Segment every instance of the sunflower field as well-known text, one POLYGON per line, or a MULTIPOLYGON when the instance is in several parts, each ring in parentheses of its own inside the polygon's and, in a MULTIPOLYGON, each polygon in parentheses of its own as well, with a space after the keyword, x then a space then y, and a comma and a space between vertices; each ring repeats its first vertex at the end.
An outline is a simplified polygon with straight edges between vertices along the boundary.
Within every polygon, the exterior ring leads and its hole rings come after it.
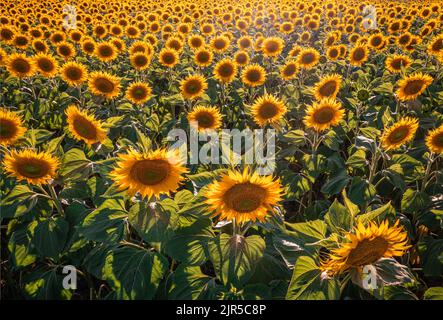
MULTIPOLYGON (((251 299, 322 300, 443 299, 443 8, 441 0, 111 0, 0 0, 1 299, 68 299, 247 300, 251 299), (178 128, 189 137, 192 130, 221 137, 225 129, 273 131, 275 147, 273 172, 264 174, 244 158, 254 147, 241 146, 240 152, 228 151, 228 160, 206 163, 184 160, 167 135, 178 128)), ((208 141, 196 141, 201 149, 208 141)), ((210 153, 221 151, 212 144, 210 153)), ((262 147, 271 148, 267 140, 262 147)))

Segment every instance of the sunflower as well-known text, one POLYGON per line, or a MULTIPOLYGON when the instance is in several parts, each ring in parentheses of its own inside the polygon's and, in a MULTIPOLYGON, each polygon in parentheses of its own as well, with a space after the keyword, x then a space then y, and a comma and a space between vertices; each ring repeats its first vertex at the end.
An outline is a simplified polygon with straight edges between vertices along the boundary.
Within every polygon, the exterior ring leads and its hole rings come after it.
POLYGON ((227 50, 229 46, 230 42, 229 38, 228 38, 225 36, 217 36, 212 39, 210 45, 211 43, 211 46, 212 50, 218 53, 221 53, 227 50))
POLYGON ((104 62, 107 62, 112 61, 116 59, 118 55, 118 50, 115 46, 115 45, 109 42, 101 42, 95 47, 94 54, 98 59, 104 62))
POLYGON ((306 49, 301 49, 300 53, 297 56, 297 62, 299 66, 305 69, 310 69, 316 65, 319 61, 320 57, 320 55, 318 51, 312 48, 304 48, 306 49))
POLYGON ((8 57, 6 65, 8 72, 15 77, 19 78, 23 78, 32 77, 36 71, 36 67, 33 59, 29 58, 25 55, 20 53, 13 53, 8 57))
POLYGON ((408 56, 404 55, 398 55, 396 54, 387 58, 385 63, 386 67, 389 71, 394 73, 398 73, 402 71, 402 69, 406 69, 410 66, 411 62, 411 60, 408 56))
POLYGON ((278 123, 282 118, 287 111, 285 104, 281 100, 274 96, 269 94, 265 94, 257 99, 255 101, 251 108, 251 110, 254 120, 259 126, 263 126, 268 123, 278 123))
POLYGON ((22 119, 15 113, 6 109, 0 108, 0 144, 5 146, 14 144, 15 142, 23 136, 26 131, 26 129, 23 125, 22 119))
POLYGON ((398 99, 402 101, 415 100, 418 96, 422 94, 427 87, 432 83, 433 79, 430 75, 425 74, 421 73, 415 73, 411 75, 407 76, 398 82, 399 87, 396 92, 398 99))
POLYGON ((279 180, 274 180, 272 176, 259 176, 258 173, 246 169, 242 172, 237 170, 230 170, 225 174, 221 176, 220 181, 215 181, 209 185, 205 195, 206 199, 205 203, 213 210, 215 216, 219 216, 219 220, 235 220, 235 223, 240 224, 251 221, 264 221, 269 211, 274 212, 275 208, 281 200, 283 191, 279 180))
POLYGON ((86 67, 86 66, 80 63, 74 62, 67 62, 61 67, 60 72, 61 76, 64 81, 68 83, 68 85, 73 86, 81 85, 82 83, 86 81, 88 74, 86 67))
POLYGON ((213 57, 213 55, 211 51, 207 49, 200 49, 195 53, 194 60, 197 65, 201 67, 205 67, 211 65, 213 57))
POLYGON ((181 93, 184 98, 187 99, 194 99, 199 97, 203 95, 208 86, 206 80, 203 76, 199 75, 190 75, 181 81, 180 86, 181 93))
POLYGON ((389 222, 386 220, 378 224, 371 222, 365 227, 361 222, 352 231, 345 235, 346 242, 340 243, 339 248, 332 250, 327 260, 322 263, 322 269, 331 274, 339 274, 349 269, 360 268, 374 263, 383 258, 388 258, 398 256, 402 256, 411 246, 407 244, 407 234, 399 224, 398 219, 393 226, 389 227, 389 222))
POLYGON ((66 109, 65 113, 67 116, 68 129, 75 139, 79 140, 83 140, 86 144, 91 145, 98 142, 101 142, 106 139, 106 130, 103 129, 102 124, 98 121, 91 115, 86 112, 79 109, 76 106, 72 105, 66 109))
POLYGON ((382 33, 375 33, 370 36, 368 42, 369 42, 369 46, 376 50, 379 50, 383 48, 385 43, 385 39, 382 33))
POLYGON ((75 56, 76 55, 76 51, 74 46, 70 43, 65 41, 63 41, 59 43, 58 42, 56 50, 58 55, 59 55, 66 59, 69 59, 75 56))
POLYGON ((313 129, 317 131, 323 131, 337 125, 342 119, 345 111, 341 107, 341 103, 336 101, 333 99, 324 99, 319 102, 316 102, 311 106, 307 108, 306 115, 303 120, 306 126, 313 129))
POLYGON ((440 125, 440 127, 430 131, 426 137, 426 145, 432 153, 433 152, 439 154, 439 153, 443 153, 443 125, 440 125))
POLYGON ((49 153, 43 152, 38 153, 29 149, 18 151, 13 150, 6 155, 3 162, 5 170, 11 176, 20 181, 26 180, 30 184, 39 184, 46 183, 55 177, 57 168, 59 164, 59 161, 49 153))
POLYGON ((204 46, 205 45, 205 41, 203 37, 199 35, 191 35, 188 39, 188 44, 191 49, 196 50, 204 46))
POLYGON ((252 47, 253 45, 253 41, 251 37, 247 35, 240 37, 237 41, 237 46, 242 49, 248 49, 252 47))
POLYGON ((196 106, 187 116, 189 123, 193 126, 198 128, 198 131, 215 130, 221 127, 222 121, 222 116, 219 111, 216 107, 200 106, 196 106))
POLYGON ((239 51, 237 51, 234 56, 234 59, 237 65, 242 66, 244 66, 248 64, 250 60, 249 54, 245 51, 241 50, 239 51))
POLYGON ((389 150, 398 149, 402 145, 412 140, 414 136, 419 124, 416 118, 405 117, 402 118, 389 128, 385 129, 381 138, 381 144, 385 150, 389 150))
POLYGON ((438 55, 442 53, 443 53, 443 34, 441 34, 436 36, 429 42, 428 47, 428 52, 431 54, 438 55))
POLYGON ((233 81, 235 79, 237 72, 237 66, 235 62, 229 59, 223 59, 218 62, 214 67, 213 73, 215 78, 221 82, 225 83, 229 83, 233 81))
POLYGON ((32 48, 33 48, 35 52, 40 53, 47 53, 49 49, 48 48, 47 44, 43 40, 37 39, 38 40, 33 40, 32 44, 32 48))
POLYGON ((34 58, 35 65, 39 73, 48 78, 51 78, 55 76, 58 72, 58 70, 59 66, 57 61, 52 55, 43 53, 38 53, 34 58))
POLYGON ((284 43, 283 39, 276 37, 271 37, 263 40, 262 45, 262 51, 264 56, 267 57, 275 57, 279 55, 282 51, 284 47, 284 43))
POLYGON ((329 59, 334 61, 338 59, 340 55, 340 51, 339 46, 335 45, 333 46, 328 47, 326 54, 329 59))
POLYGON ((296 75, 298 70, 299 70, 297 62, 294 60, 287 61, 281 68, 280 66, 280 76, 285 80, 289 80, 293 79, 296 75))
POLYGON ((108 99, 114 98, 118 96, 120 92, 120 78, 105 72, 95 71, 90 74, 89 78, 88 85, 90 92, 95 95, 102 96, 108 99))
POLYGON ((325 76, 314 86, 314 94, 315 98, 319 101, 323 99, 328 98, 335 99, 338 92, 340 88, 341 82, 341 76, 337 74, 333 74, 325 76))
POLYGON ((17 48, 24 50, 25 49, 29 46, 30 40, 30 39, 28 36, 19 34, 17 35, 15 35, 12 41, 12 45, 13 45, 17 48))
POLYGON ((137 82, 133 83, 127 88, 126 93, 126 98, 135 104, 142 104, 149 100, 151 98, 152 94, 152 90, 150 86, 146 83, 140 82, 137 82))
POLYGON ((91 38, 84 38, 81 43, 81 48, 83 52, 89 55, 92 55, 95 51, 96 44, 94 40, 91 38))
POLYGON ((176 50, 167 48, 163 48, 159 53, 158 57, 160 64, 166 67, 172 68, 173 67, 179 62, 179 56, 176 50))
POLYGON ((127 154, 121 154, 115 168, 110 175, 119 189, 126 190, 129 194, 134 195, 138 192, 143 197, 157 197, 162 194, 169 194, 176 191, 181 183, 184 179, 183 174, 187 172, 186 167, 180 162, 176 152, 161 149, 141 154, 131 149, 127 154))
POLYGON ((351 65, 358 66, 362 65, 368 59, 369 51, 367 47, 362 45, 358 45, 351 49, 351 50, 349 54, 349 60, 351 64, 351 65))
POLYGON ((264 84, 264 83, 266 79, 266 73, 265 69, 261 66, 257 64, 253 64, 245 67, 242 72, 241 76, 243 83, 251 87, 255 87, 264 84))
POLYGON ((130 62, 133 67, 137 70, 144 70, 148 68, 150 64, 151 60, 150 56, 146 54, 141 52, 137 52, 130 56, 130 62))

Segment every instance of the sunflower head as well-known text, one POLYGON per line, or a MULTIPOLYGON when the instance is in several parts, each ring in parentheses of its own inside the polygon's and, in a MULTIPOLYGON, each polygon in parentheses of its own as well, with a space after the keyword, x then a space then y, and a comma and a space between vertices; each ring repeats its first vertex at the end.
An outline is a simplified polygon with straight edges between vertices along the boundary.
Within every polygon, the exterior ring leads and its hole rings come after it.
POLYGON ((335 126, 343 119, 344 111, 341 107, 341 103, 336 101, 333 99, 324 99, 319 102, 316 102, 312 105, 308 107, 306 111, 306 115, 303 120, 306 126, 320 132, 328 129, 333 126, 335 126))
POLYGON ((120 94, 120 78, 117 77, 108 73, 99 71, 95 71, 90 74, 88 84, 89 90, 95 95, 104 97, 108 99, 112 99, 116 97, 120 94))
POLYGON ((225 83, 229 83, 233 81, 235 79, 237 72, 237 66, 235 62, 229 59, 222 59, 215 65, 213 73, 214 73, 214 77, 221 82, 225 83))
POLYGON ((426 137, 426 145, 429 149, 430 151, 435 153, 438 154, 443 153, 443 125, 440 125, 440 127, 430 131, 426 137))
POLYGON ((404 55, 395 55, 388 57, 386 60, 386 67, 389 71, 394 73, 398 73, 402 71, 402 69, 407 69, 410 65, 411 64, 411 60, 408 56, 404 55))
POLYGON ((160 52, 158 57, 160 64, 166 67, 172 68, 173 67, 179 62, 179 56, 176 50, 173 49, 163 48, 160 52))
POLYGON ((341 76, 337 74, 334 74, 325 76, 315 85, 314 90, 314 94, 315 98, 319 101, 328 98, 335 99, 338 92, 340 88, 341 82, 341 76))
POLYGON ((26 131, 26 129, 23 125, 22 119, 15 113, 6 109, 0 108, 0 144, 5 146, 14 144, 17 140, 23 136, 26 131))
POLYGON ((44 184, 55 177, 57 168, 59 164, 59 161, 49 153, 43 152, 38 153, 29 149, 18 151, 13 150, 5 156, 3 163, 6 171, 9 175, 14 177, 20 181, 26 181, 30 184, 44 184))
POLYGON ((8 57, 6 65, 8 72, 15 77, 20 78, 25 78, 32 77, 36 71, 36 67, 34 61, 30 58, 23 54, 19 53, 13 53, 8 57))
POLYGON ((218 37, 214 37, 211 41, 211 47, 214 52, 221 53, 227 50, 229 46, 230 42, 229 38, 228 38, 225 36, 216 36, 218 37))
POLYGON ((299 54, 297 56, 297 62, 299 66, 305 69, 310 69, 317 65, 320 59, 320 54, 316 49, 310 48, 306 48, 301 50, 299 54))
POLYGON ((284 47, 284 40, 280 38, 276 37, 269 37, 271 38, 266 38, 262 43, 262 51, 264 56, 267 57, 275 57, 279 55, 282 51, 284 47))
POLYGON ((230 170, 217 181, 213 182, 208 188, 205 194, 206 200, 206 204, 214 211, 214 215, 219 216, 219 220, 234 220, 238 224, 250 221, 264 221, 269 212, 273 213, 280 200, 283 190, 279 180, 274 180, 272 176, 259 176, 257 172, 252 172, 246 168, 243 172, 235 170, 230 170))
POLYGON ((205 67, 210 65, 212 63, 213 55, 211 51, 207 49, 203 48, 195 52, 194 60, 197 65, 201 67, 205 67))
POLYGON ((126 93, 126 98, 135 104, 142 104, 146 102, 151 98, 152 94, 152 90, 150 86, 146 83, 142 82, 137 82, 133 83, 127 88, 126 93))
POLYGON ((383 134, 381 140, 382 145, 385 150, 389 150, 398 149, 402 145, 410 141, 414 138, 415 133, 418 128, 418 119, 414 118, 406 117, 402 118, 389 128, 385 129, 383 134))
POLYGON ((40 53, 35 56, 34 57, 34 61, 37 69, 39 73, 48 78, 51 78, 57 75, 59 66, 57 61, 52 55, 43 53, 40 53))
POLYGON ((366 46, 362 45, 358 45, 351 49, 351 50, 349 54, 349 60, 351 64, 351 65, 358 66, 362 65, 368 58, 369 52, 368 48, 366 46))
POLYGON ((200 106, 196 106, 188 115, 188 119, 189 123, 197 128, 197 130, 203 132, 207 130, 215 130, 221 127, 222 121, 222 116, 219 111, 217 107, 200 106))
POLYGON ((263 85, 266 79, 266 73, 265 69, 261 66, 257 64, 252 64, 247 66, 243 69, 241 77, 244 84, 248 85, 246 86, 254 87, 258 86, 263 85))
POLYGON ((98 121, 91 115, 87 112, 79 109, 76 106, 72 105, 67 108, 65 112, 67 116, 68 129, 75 139, 83 141, 89 145, 99 142, 101 142, 106 139, 106 130, 104 130, 102 124, 98 121))
POLYGON ((71 86, 76 86, 80 85, 84 82, 86 81, 88 73, 86 68, 83 64, 75 62, 67 62, 62 66, 60 71, 62 79, 66 82, 71 86))
POLYGON ((299 67, 296 61, 294 60, 289 60, 291 61, 287 61, 280 69, 280 76, 285 80, 290 80, 294 78, 299 70, 299 67))
POLYGON ((237 65, 242 66, 244 66, 248 64, 250 60, 249 54, 245 51, 241 50, 239 51, 237 51, 234 56, 234 59, 237 65))
POLYGON ((399 87, 396 92, 399 100, 403 101, 414 100, 425 91, 428 86, 432 83, 433 79, 431 76, 418 72, 420 73, 415 73, 411 75, 407 76, 398 82, 399 87))
POLYGON ((180 87, 182 96, 186 99, 195 99, 202 96, 206 90, 208 86, 206 80, 203 76, 199 75, 190 75, 181 81, 181 83, 180 87))
POLYGON ((97 58, 102 61, 107 62, 112 61, 117 58, 118 54, 118 50, 113 43, 109 42, 103 42, 98 44, 95 48, 94 53, 97 58))
POLYGON ((257 99, 252 106, 251 110, 254 120, 258 125, 263 126, 268 123, 276 123, 280 121, 287 111, 285 104, 281 100, 274 96, 269 94, 265 94, 265 95, 257 99))
POLYGON ((161 149, 144 153, 131 150, 126 154, 121 154, 115 168, 110 175, 119 189, 126 190, 129 194, 134 195, 139 192, 142 197, 157 197, 163 194, 169 194, 176 191, 181 183, 184 179, 183 174, 187 172, 186 168, 180 161, 176 152, 161 149))
POLYGON ((151 59, 150 55, 147 54, 142 52, 136 52, 130 56, 130 62, 133 67, 137 70, 143 70, 147 69, 150 65, 151 61, 151 59))

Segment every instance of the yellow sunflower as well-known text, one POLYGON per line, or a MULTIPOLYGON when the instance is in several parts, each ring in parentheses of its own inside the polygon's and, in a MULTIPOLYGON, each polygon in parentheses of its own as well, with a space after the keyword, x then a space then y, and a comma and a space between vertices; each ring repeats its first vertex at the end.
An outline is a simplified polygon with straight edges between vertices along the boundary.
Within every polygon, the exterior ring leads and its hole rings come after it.
POLYGON ((140 82, 137 82, 133 83, 127 88, 126 93, 126 98, 135 104, 142 104, 146 102, 151 98, 152 94, 152 90, 150 86, 146 83, 140 82))
POLYGON ((259 126, 263 126, 268 123, 277 123, 280 121, 287 111, 287 107, 285 105, 281 100, 274 96, 270 94, 266 94, 256 99, 251 108, 251 110, 254 120, 259 126))
POLYGON ((246 66, 243 70, 241 76, 243 83, 247 85, 247 86, 254 87, 258 86, 263 85, 266 79, 266 73, 265 69, 261 66, 257 64, 253 64, 246 66))
POLYGON ((426 137, 426 145, 432 153, 433 152, 437 154, 442 153, 443 153, 443 125, 440 125, 440 127, 430 131, 426 137))
POLYGON ((120 92, 120 78, 105 72, 95 71, 90 74, 88 84, 89 89, 91 93, 98 96, 102 96, 108 99, 114 98, 118 96, 120 92))
POLYGON ((126 190, 129 194, 134 195, 139 192, 142 197, 157 197, 162 194, 169 194, 176 191, 181 183, 184 179, 183 174, 187 172, 186 168, 180 161, 176 152, 161 149, 145 153, 140 153, 131 149, 127 154, 121 154, 115 168, 110 175, 119 189, 126 190))
POLYGON ((199 75, 190 75, 181 81, 180 88, 182 96, 186 99, 194 99, 202 96, 206 90, 208 86, 206 80, 203 76, 199 75))
POLYGON ((280 38, 276 37, 270 37, 265 39, 264 39, 262 43, 262 51, 264 56, 267 57, 275 57, 279 55, 282 51, 284 47, 284 40, 280 38))
POLYGON ((233 81, 235 78, 237 74, 237 66, 235 62, 231 60, 226 58, 219 61, 214 67, 213 73, 215 78, 221 82, 225 83, 229 83, 233 81))
POLYGON ((305 69, 310 69, 314 67, 314 66, 318 64, 320 57, 320 53, 316 50, 312 48, 304 48, 306 49, 301 49, 301 50, 297 56, 297 62, 299 66, 305 69))
POLYGON ((431 54, 438 55, 442 53, 443 53, 443 34, 441 34, 436 36, 429 42, 428 47, 428 52, 431 54))
POLYGON ((408 240, 407 234, 399 224, 398 219, 393 226, 389 227, 389 222, 386 220, 379 224, 371 222, 365 227, 361 222, 356 226, 353 231, 346 234, 344 242, 340 243, 339 248, 332 250, 327 260, 322 263, 322 269, 331 274, 339 274, 350 269, 355 269, 359 270, 363 267, 374 263, 383 258, 402 256, 411 246, 407 244, 408 240))
POLYGON ((298 65, 296 61, 292 60, 289 60, 291 61, 287 61, 281 68, 280 66, 280 76, 285 80, 290 80, 294 78, 297 74, 298 70, 298 65))
POLYGON ((116 59, 118 56, 118 50, 115 46, 115 45, 110 42, 102 42, 98 44, 97 44, 94 51, 94 55, 100 60, 106 62, 112 61, 116 59))
POLYGON ((389 128, 385 129, 383 134, 381 140, 382 145, 385 150, 389 150, 398 149, 402 145, 408 142, 413 139, 419 124, 416 118, 406 117, 402 118, 389 128))
POLYGON ((428 86, 432 83, 433 79, 432 77, 426 74, 420 73, 415 73, 411 75, 407 76, 398 82, 399 87, 396 92, 399 100, 403 101, 414 100, 425 91, 428 86))
POLYGON ((205 203, 209 205, 210 209, 214 211, 214 216, 219 216, 218 220, 234 220, 238 224, 251 221, 264 221, 269 212, 273 213, 275 209, 282 197, 283 190, 279 180, 274 180, 272 176, 261 176, 256 172, 245 169, 243 172, 235 170, 230 170, 220 178, 220 181, 215 181, 209 185, 205 195, 206 199, 205 203))
POLYGON ((237 51, 234 56, 234 59, 237 65, 242 66, 244 66, 248 64, 250 60, 249 54, 245 51, 241 50, 239 51, 237 51))
POLYGON ((59 66, 57 61, 52 55, 43 53, 40 53, 35 56, 34 57, 34 61, 37 69, 39 73, 48 78, 51 78, 57 75, 59 66))
POLYGON ((200 106, 196 106, 188 115, 188 121, 192 126, 197 127, 198 131, 215 130, 221 127, 222 121, 222 116, 219 111, 217 107, 200 106))
POLYGON ((23 136, 26 131, 26 129, 23 125, 22 119, 15 113, 6 109, 0 108, 0 145, 11 145, 15 143, 19 139, 23 136))
POLYGON ((8 57, 6 65, 8 72, 15 77, 20 78, 25 78, 32 77, 36 71, 36 67, 34 62, 32 58, 30 58, 23 54, 19 53, 13 53, 8 57))
POLYGON ((368 59, 369 51, 367 47, 362 45, 357 45, 356 47, 352 48, 349 54, 349 61, 351 65, 357 66, 361 66, 368 59))
POLYGON ((40 184, 47 183, 49 180, 54 178, 59 164, 59 161, 49 153, 43 152, 38 153, 29 149, 19 151, 13 150, 5 156, 3 163, 5 170, 10 176, 14 177, 20 181, 26 180, 28 184, 40 184))
POLYGON ((336 126, 343 119, 344 111, 341 107, 341 103, 336 101, 333 99, 324 99, 319 102, 315 102, 312 106, 307 107, 306 115, 303 120, 306 126, 320 132, 328 129, 333 126, 336 126))
POLYGON ((315 98, 319 101, 323 99, 328 98, 335 99, 338 92, 340 88, 341 82, 341 76, 337 74, 333 74, 325 76, 314 86, 314 94, 315 98))
POLYGON ((150 66, 151 58, 148 54, 141 52, 136 52, 130 56, 130 62, 133 67, 137 70, 144 70, 148 68, 150 66))
POLYGON ((386 67, 389 71, 394 73, 398 73, 402 71, 402 68, 406 69, 410 66, 411 62, 411 60, 408 56, 404 55, 399 55, 395 54, 387 58, 385 63, 386 67))
POLYGON ((176 50, 167 48, 163 48, 159 53, 158 57, 159 61, 160 64, 166 67, 172 68, 173 67, 179 62, 179 56, 176 50))
POLYGON ((71 86, 76 86, 80 85, 86 81, 88 74, 86 66, 80 63, 74 62, 67 62, 62 66, 60 70, 61 78, 71 86))
POLYGON ((228 38, 225 36, 217 36, 212 39, 210 45, 211 43, 211 46, 212 50, 218 53, 221 53, 227 50, 229 46, 230 42, 229 38, 228 38))
POLYGON ((101 122, 97 121, 93 115, 88 114, 88 112, 78 109, 75 105, 71 105, 66 109, 65 113, 67 116, 68 129, 75 139, 79 140, 83 140, 86 144, 91 145, 98 142, 101 142, 106 139, 107 132, 103 127, 101 122))

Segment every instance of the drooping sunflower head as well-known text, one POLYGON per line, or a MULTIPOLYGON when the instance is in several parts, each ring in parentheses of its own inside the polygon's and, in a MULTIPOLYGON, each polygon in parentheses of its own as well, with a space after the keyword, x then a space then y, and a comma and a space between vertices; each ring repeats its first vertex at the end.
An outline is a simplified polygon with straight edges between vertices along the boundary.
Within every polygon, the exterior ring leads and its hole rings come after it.
POLYGON ((420 73, 415 73, 411 75, 407 76, 398 82, 398 88, 396 92, 399 100, 403 101, 414 100, 425 91, 428 86, 433 82, 433 78, 429 75, 418 72, 420 73))
POLYGON ((257 64, 253 64, 246 66, 243 70, 241 76, 243 83, 251 87, 255 87, 264 84, 264 83, 266 79, 266 73, 265 69, 261 66, 257 64))
POLYGON ((205 195, 206 199, 205 203, 209 205, 210 209, 214 211, 214 215, 219 217, 218 220, 234 220, 238 224, 251 221, 264 221, 268 213, 272 213, 275 209, 282 197, 283 190, 279 180, 274 180, 272 176, 261 176, 256 172, 252 172, 246 168, 243 172, 235 170, 230 170, 221 177, 219 181, 215 181, 209 186, 205 195))
POLYGON ((186 99, 195 99, 202 96, 206 90, 208 86, 206 80, 203 76, 199 75, 190 75, 181 81, 180 89, 181 91, 182 96, 186 99))
POLYGON ((320 132, 329 129, 330 127, 338 125, 341 120, 342 120, 344 115, 344 111, 341 107, 341 103, 332 99, 324 99, 319 102, 316 102, 312 105, 308 107, 306 111, 306 115, 303 120, 306 126, 320 132))
POLYGON ((134 83, 133 83, 127 88, 126 93, 126 98, 135 104, 142 104, 146 102, 151 98, 152 94, 152 90, 148 83, 140 82, 136 82, 134 83))
POLYGON ((332 74, 330 75, 325 76, 315 85, 314 90, 314 94, 315 98, 319 101, 326 98, 330 98, 335 99, 336 96, 340 88, 341 82, 341 76, 337 74, 332 74))
POLYGON ((203 132, 207 130, 215 130, 221 127, 222 121, 222 116, 218 109, 219 108, 207 106, 196 106, 188 115, 188 120, 191 125, 197 128, 197 130, 203 132))
POLYGON ((339 248, 332 250, 327 260, 322 262, 322 269, 332 274, 339 274, 347 270, 356 268, 358 269, 367 265, 373 264, 382 258, 387 258, 401 256, 411 247, 408 244, 407 234, 399 224, 399 219, 393 226, 389 227, 389 222, 386 220, 379 224, 371 222, 365 227, 361 222, 355 227, 353 231, 346 234, 344 242, 339 245, 339 248))
POLYGON ((66 62, 61 68, 60 73, 63 80, 68 83, 68 85, 72 86, 76 86, 80 85, 84 82, 86 81, 88 72, 86 66, 80 63, 74 62, 66 62))
POLYGON ((80 110, 76 106, 72 105, 67 108, 65 112, 67 116, 68 129, 75 139, 82 141, 89 145, 105 140, 107 132, 103 127, 101 122, 96 120, 94 116, 85 111, 80 110))
POLYGON ((299 66, 305 69, 310 69, 317 65, 320 59, 320 54, 316 49, 310 48, 306 48, 301 50, 299 54, 297 56, 297 62, 299 66))
POLYGON ((195 52, 194 60, 197 65, 201 67, 205 67, 210 65, 212 63, 213 55, 211 51, 207 49, 203 48, 195 52))
POLYGON ((52 55, 43 53, 40 53, 35 56, 34 57, 34 61, 37 69, 39 73, 48 78, 51 78, 57 75, 59 66, 57 61, 52 55))
POLYGON ((263 126, 268 123, 276 123, 281 120, 287 111, 287 107, 285 105, 281 100, 274 96, 269 94, 265 94, 264 96, 258 98, 254 103, 251 108, 251 110, 254 120, 258 125, 263 126))
POLYGON ((219 61, 214 67, 214 77, 221 82, 225 83, 229 83, 233 81, 235 78, 237 74, 237 66, 235 62, 231 60, 226 58, 219 61))
POLYGON ((114 98, 118 96, 120 92, 120 78, 105 72, 96 71, 91 73, 89 78, 88 85, 89 90, 95 95, 104 97, 108 99, 114 98))
POLYGON ((115 46, 115 45, 110 42, 105 41, 107 42, 102 42, 100 43, 95 47, 94 54, 99 60, 106 62, 112 61, 116 59, 118 55, 118 50, 115 46))
POLYGON ((55 177, 57 168, 59 164, 59 161, 49 153, 43 152, 38 153, 29 149, 18 151, 13 150, 5 156, 3 163, 6 171, 11 176, 20 181, 26 181, 30 184, 42 184, 55 177))
POLYGON ((438 154, 443 153, 443 125, 440 125, 440 127, 430 131, 426 137, 426 145, 429 149, 430 151, 435 153, 438 154))
POLYGON ((414 136, 419 124, 416 118, 406 117, 402 118, 389 128, 385 129, 383 134, 381 140, 382 145, 385 150, 389 150, 398 149, 402 145, 412 140, 414 136))
POLYGON ((176 50, 173 49, 163 48, 159 53, 158 59, 160 64, 166 67, 172 68, 173 67, 179 62, 179 56, 176 50))
POLYGON ((7 60, 6 66, 9 73, 15 77, 20 78, 26 78, 31 77, 35 74, 36 70, 35 64, 33 60, 25 55, 20 53, 12 53, 7 60))
POLYGON ((349 61, 351 65, 358 66, 362 65, 368 58, 369 52, 368 48, 366 46, 362 45, 358 45, 351 49, 351 50, 349 54, 349 61))
POLYGON ((262 51, 264 56, 269 57, 275 57, 279 55, 282 51, 284 46, 284 40, 280 38, 276 37, 270 37, 265 39, 264 39, 262 43, 262 51))
POLYGON ((142 197, 157 197, 162 194, 169 194, 176 191, 181 183, 184 179, 183 174, 187 172, 186 167, 180 162, 177 152, 169 151, 165 149, 160 149, 146 153, 142 153, 132 150, 125 154, 120 155, 115 168, 110 175, 119 189, 126 190, 129 194, 134 195, 139 192, 142 197))
POLYGON ((280 69, 280 76, 285 80, 290 80, 294 78, 296 76, 299 69, 297 62, 294 60, 288 60, 280 69))
POLYGON ((402 68, 406 69, 410 66, 411 62, 411 60, 408 56, 404 55, 397 55, 397 54, 387 58, 385 63, 386 67, 389 71, 394 73, 398 73, 402 71, 402 68))
POLYGON ((23 125, 22 119, 15 113, 6 109, 0 108, 0 144, 5 146, 14 144, 17 140, 23 136, 26 131, 26 129, 23 125))

